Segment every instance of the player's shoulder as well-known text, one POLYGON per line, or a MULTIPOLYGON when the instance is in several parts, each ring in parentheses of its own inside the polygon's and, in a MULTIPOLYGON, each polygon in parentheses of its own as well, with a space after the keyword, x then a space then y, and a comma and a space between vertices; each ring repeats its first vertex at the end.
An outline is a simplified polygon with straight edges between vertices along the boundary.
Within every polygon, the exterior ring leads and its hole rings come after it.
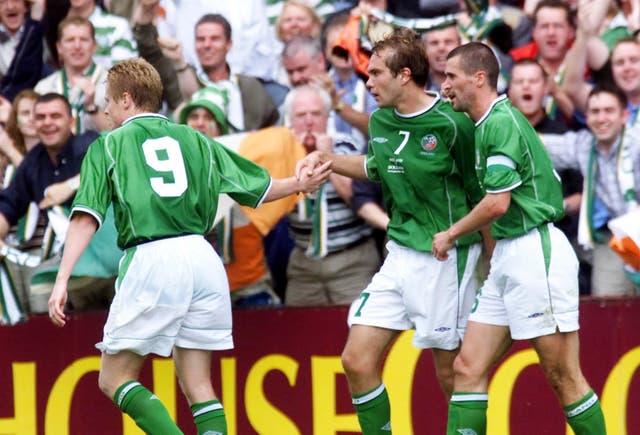
POLYGON ((187 126, 176 124, 163 115, 154 113, 144 113, 125 120, 122 125, 110 132, 109 136, 115 137, 136 135, 141 134, 146 135, 153 134, 153 132, 157 130, 164 131, 175 131, 187 126))
MULTIPOLYGON (((493 102, 482 119, 477 123, 479 124, 485 121, 489 123, 505 123, 511 125, 518 124, 527 120, 518 109, 514 107, 505 95, 501 95, 493 102)), ((502 127, 508 127, 508 125, 502 125, 502 127)))
POLYGON ((449 101, 441 99, 436 103, 435 109, 437 113, 438 113, 446 119, 452 122, 454 122, 458 125, 473 126, 473 122, 465 112, 455 110, 449 101))
POLYGON ((392 117, 395 110, 391 107, 379 107, 372 112, 370 116, 370 121, 374 121, 375 122, 392 117))

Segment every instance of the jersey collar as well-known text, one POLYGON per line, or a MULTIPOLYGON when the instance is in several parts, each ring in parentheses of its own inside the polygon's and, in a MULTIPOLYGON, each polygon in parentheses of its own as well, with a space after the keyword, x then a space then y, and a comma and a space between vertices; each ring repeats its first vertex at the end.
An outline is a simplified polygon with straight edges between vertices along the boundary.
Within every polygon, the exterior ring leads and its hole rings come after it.
POLYGON ((136 119, 146 117, 151 117, 160 118, 165 120, 169 120, 166 116, 156 113, 148 112, 144 112, 146 113, 142 113, 134 115, 126 119, 121 125, 123 126, 131 122, 136 119))
POLYGON ((422 109, 416 112, 407 114, 403 114, 399 112, 394 107, 394 113, 398 116, 402 118, 413 118, 420 115, 425 113, 432 109, 441 99, 440 95, 436 92, 432 91, 425 91, 425 93, 435 98, 433 100, 429 105, 422 109))
POLYGON ((501 94, 503 95, 498 96, 491 104, 487 110, 483 115, 475 124, 476 127, 480 125, 488 116, 495 106, 501 102, 507 99, 507 95, 505 94, 501 94))

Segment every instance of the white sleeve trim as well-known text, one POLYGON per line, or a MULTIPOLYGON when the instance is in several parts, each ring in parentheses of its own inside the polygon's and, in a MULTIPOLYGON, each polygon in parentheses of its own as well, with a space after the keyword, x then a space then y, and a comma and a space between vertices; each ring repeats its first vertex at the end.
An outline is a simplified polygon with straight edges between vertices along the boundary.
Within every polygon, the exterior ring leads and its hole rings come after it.
POLYGON ((506 166, 510 168, 515 170, 516 169, 516 165, 514 161, 510 158, 506 156, 502 155, 497 155, 495 156, 491 156, 487 158, 487 168, 491 166, 497 165, 506 166))
POLYGON ((71 211, 70 216, 69 214, 69 219, 71 219, 74 213, 77 212, 82 212, 90 215, 96 220, 98 225, 98 229, 102 226, 103 222, 102 219, 98 213, 94 210, 84 206, 75 206, 71 211))
POLYGON ((267 188, 259 200, 259 201, 254 208, 256 208, 260 206, 264 201, 271 189, 273 184, 273 181, 271 177, 269 179, 269 184, 267 187, 267 188))
POLYGON ((490 193, 495 194, 510 191, 516 188, 522 184, 522 180, 519 180, 519 181, 510 186, 500 189, 493 190, 487 189, 486 188, 486 193, 490 193))

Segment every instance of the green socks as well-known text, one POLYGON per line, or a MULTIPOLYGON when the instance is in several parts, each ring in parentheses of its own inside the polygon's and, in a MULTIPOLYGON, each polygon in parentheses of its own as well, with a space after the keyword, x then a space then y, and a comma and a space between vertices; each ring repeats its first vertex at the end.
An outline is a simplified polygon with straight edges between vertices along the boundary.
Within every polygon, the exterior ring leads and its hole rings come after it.
POLYGON ((191 410, 198 430, 198 435, 202 435, 206 433, 208 435, 227 435, 227 426, 225 418, 224 410, 221 404, 218 400, 212 400, 206 402, 196 403, 191 406, 191 410))
POLYGON ((134 420, 138 426, 148 434, 156 434, 169 435, 178 434, 182 435, 183 433, 177 426, 160 400, 150 391, 136 381, 129 381, 119 387, 113 399, 117 406, 134 420))
POLYGON ((606 435, 606 428, 603 413, 597 395, 592 390, 577 402, 563 408, 568 422, 576 435, 606 435))
POLYGON ((381 385, 366 393, 352 397, 352 403, 354 404, 363 435, 376 435, 380 434, 387 435, 391 435, 390 410, 390 402, 384 384, 381 385))
POLYGON ((486 415, 488 404, 488 396, 486 393, 464 392, 454 392, 449 403, 449 408, 447 428, 447 435, 469 434, 480 435, 485 435, 487 422, 486 415))
MULTIPOLYGON (((486 415, 488 396, 484 393, 454 392, 449 403, 449 412, 447 430, 447 435, 456 435, 462 433, 486 435, 486 415)), ((603 415, 599 401, 594 392, 590 392, 577 402, 564 408, 567 420, 576 435, 606 435, 606 429, 603 415)))

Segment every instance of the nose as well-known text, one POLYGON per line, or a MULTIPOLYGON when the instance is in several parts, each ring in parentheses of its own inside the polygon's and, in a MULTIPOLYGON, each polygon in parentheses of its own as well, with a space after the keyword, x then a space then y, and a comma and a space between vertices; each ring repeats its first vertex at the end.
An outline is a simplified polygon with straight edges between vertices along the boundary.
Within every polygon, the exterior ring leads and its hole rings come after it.
POLYGON ((373 84, 371 76, 369 76, 365 84, 365 85, 368 89, 372 89, 373 88, 373 84))

